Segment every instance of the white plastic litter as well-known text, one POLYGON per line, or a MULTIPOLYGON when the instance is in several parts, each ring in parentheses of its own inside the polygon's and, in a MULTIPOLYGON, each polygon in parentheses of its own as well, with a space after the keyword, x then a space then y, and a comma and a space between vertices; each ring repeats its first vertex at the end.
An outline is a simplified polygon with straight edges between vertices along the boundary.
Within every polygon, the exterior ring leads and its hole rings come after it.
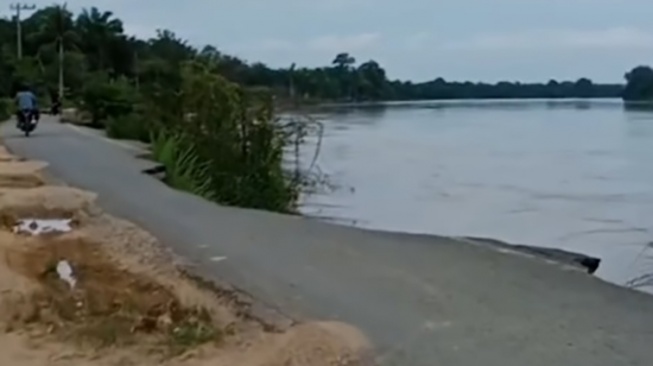
POLYGON ((68 261, 64 260, 60 260, 57 265, 56 270, 61 280, 65 281, 70 285, 71 289, 75 287, 76 283, 76 279, 75 279, 73 274, 73 270, 68 261))
POLYGON ((62 233, 71 231, 71 219, 21 219, 14 227, 14 233, 28 233, 35 236, 47 233, 62 233))

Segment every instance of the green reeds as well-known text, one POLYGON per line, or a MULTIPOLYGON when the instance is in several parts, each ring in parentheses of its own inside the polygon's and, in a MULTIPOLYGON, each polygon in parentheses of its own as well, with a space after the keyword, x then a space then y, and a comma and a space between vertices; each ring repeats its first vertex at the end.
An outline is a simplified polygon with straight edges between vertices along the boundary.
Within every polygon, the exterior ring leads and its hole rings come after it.
POLYGON ((162 129, 157 133, 151 135, 151 143, 152 155, 154 159, 164 165, 166 171, 165 182, 175 188, 181 190, 215 201, 219 200, 217 193, 212 188, 212 180, 208 162, 203 162, 193 145, 189 141, 183 134, 168 132, 162 129))

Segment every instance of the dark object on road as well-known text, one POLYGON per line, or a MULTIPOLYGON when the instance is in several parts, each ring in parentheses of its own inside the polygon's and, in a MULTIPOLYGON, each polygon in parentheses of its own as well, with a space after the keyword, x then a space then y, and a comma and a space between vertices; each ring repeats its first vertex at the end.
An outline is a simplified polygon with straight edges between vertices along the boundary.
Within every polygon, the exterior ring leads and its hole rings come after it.
POLYGON ((50 114, 55 116, 60 114, 61 112, 61 105, 62 107, 61 99, 59 93, 53 91, 50 93, 52 104, 51 102, 50 110, 50 114))
POLYGON ((471 237, 466 239, 476 242, 528 254, 538 257, 548 259, 559 263, 571 265, 585 269, 590 274, 594 274, 597 270, 601 262, 600 258, 593 257, 578 253, 571 252, 559 249, 522 245, 514 245, 502 242, 497 240, 484 238, 477 238, 471 237))
POLYGON ((143 170, 143 173, 154 177, 159 180, 164 181, 165 181, 166 173, 166 167, 163 165, 159 165, 143 170))
POLYGON ((590 274, 594 274, 600 265, 601 259, 592 257, 583 257, 585 258, 580 258, 576 259, 580 264, 588 269, 588 273, 590 274))
POLYGON ((50 114, 54 115, 55 116, 60 114, 61 110, 61 103, 58 101, 56 101, 52 103, 50 110, 50 114))

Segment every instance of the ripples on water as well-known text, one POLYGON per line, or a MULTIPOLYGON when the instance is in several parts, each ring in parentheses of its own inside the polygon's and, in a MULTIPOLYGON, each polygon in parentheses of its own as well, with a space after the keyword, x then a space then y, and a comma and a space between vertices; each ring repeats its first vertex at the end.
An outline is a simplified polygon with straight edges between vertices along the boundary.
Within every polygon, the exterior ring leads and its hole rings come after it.
POLYGON ((621 102, 613 100, 557 101, 536 100, 532 101, 465 101, 394 103, 353 108, 326 108, 318 113, 326 126, 319 164, 339 189, 305 197, 303 205, 303 213, 363 227, 394 231, 447 235, 489 237, 515 243, 561 248, 601 257, 603 261, 597 275, 620 284, 653 270, 653 248, 646 245, 653 241, 653 111, 643 108, 625 109, 621 102))

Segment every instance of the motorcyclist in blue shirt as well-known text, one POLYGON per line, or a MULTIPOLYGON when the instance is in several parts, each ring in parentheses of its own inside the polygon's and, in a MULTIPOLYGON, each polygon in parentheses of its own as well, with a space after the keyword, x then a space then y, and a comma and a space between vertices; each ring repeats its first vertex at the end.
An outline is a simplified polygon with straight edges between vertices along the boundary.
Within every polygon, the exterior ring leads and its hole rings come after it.
POLYGON ((34 117, 37 122, 40 117, 38 107, 37 98, 35 94, 31 91, 29 87, 21 87, 16 95, 17 113, 16 112, 17 122, 18 127, 23 121, 26 112, 30 113, 34 117))

